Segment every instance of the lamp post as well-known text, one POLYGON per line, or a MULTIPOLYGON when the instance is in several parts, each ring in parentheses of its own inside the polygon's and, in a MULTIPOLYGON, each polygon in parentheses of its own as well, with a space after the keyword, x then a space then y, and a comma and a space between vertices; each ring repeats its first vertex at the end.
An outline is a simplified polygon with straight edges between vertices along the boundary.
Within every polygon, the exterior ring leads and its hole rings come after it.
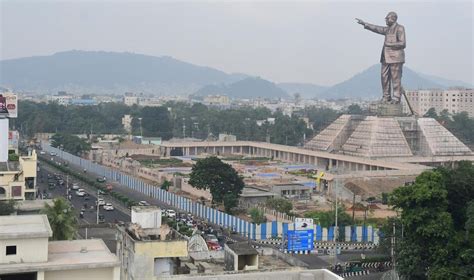
POLYGON ((140 125, 140 136, 143 137, 142 124, 142 118, 140 117, 138 118, 140 125))

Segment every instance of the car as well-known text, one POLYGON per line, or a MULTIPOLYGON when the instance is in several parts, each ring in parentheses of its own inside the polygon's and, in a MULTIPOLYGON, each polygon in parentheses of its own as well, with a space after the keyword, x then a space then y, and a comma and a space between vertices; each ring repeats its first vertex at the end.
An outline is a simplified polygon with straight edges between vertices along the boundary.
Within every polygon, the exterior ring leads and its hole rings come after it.
POLYGON ((97 203, 99 206, 103 206, 106 205, 106 204, 103 198, 98 198, 97 203))
POLYGON ((76 196, 83 197, 85 196, 85 192, 79 191, 80 190, 76 191, 76 196))
POLYGON ((103 209, 107 211, 111 211, 115 209, 114 208, 112 204, 110 203, 106 203, 103 207, 103 209))
POLYGON ((97 182, 102 183, 106 182, 106 177, 98 177, 96 180, 97 182))
POLYGON ((54 152, 50 152, 50 156, 56 156, 56 153, 54 152))
POLYGON ((72 188, 72 190, 78 190, 79 188, 79 184, 77 183, 73 183, 72 188))
POLYGON ((44 151, 40 151, 40 152, 41 155, 45 155, 47 153, 44 151))
POLYGON ((213 234, 206 234, 204 237, 204 238, 206 241, 210 241, 213 242, 218 243, 218 238, 213 234))
POLYGON ((170 209, 169 209, 167 210, 166 210, 165 214, 166 216, 171 218, 176 217, 176 212, 174 210, 170 209))
POLYGON ((98 190, 98 195, 107 195, 108 193, 102 190, 98 190))
POLYGON ((222 250, 222 248, 219 244, 218 242, 208 241, 206 241, 207 247, 208 245, 209 250, 213 251, 217 251, 222 250))
POLYGON ((139 201, 138 205, 141 206, 150 206, 150 204, 146 201, 139 201))

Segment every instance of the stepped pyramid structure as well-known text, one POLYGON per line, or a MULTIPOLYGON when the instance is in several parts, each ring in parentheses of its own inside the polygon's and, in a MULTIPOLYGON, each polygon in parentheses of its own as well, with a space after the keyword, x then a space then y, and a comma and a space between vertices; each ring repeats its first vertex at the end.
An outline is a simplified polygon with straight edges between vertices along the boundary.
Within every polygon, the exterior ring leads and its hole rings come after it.
POLYGON ((306 149, 324 151, 334 153, 344 154, 369 158, 399 158, 422 157, 465 156, 472 156, 473 154, 471 150, 451 133, 434 119, 430 118, 425 118, 397 116, 375 116, 343 115, 308 142, 305 146, 306 149))

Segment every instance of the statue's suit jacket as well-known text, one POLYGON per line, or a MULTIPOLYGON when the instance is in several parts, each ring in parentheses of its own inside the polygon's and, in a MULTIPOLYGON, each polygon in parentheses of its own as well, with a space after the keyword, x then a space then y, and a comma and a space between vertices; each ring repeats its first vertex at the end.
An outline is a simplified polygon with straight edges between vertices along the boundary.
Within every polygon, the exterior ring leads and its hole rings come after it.
POLYGON ((404 49, 406 46, 405 30, 403 26, 396 23, 389 27, 385 26, 379 26, 366 23, 364 26, 364 28, 376 33, 383 35, 385 35, 385 39, 380 61, 382 63, 389 63, 387 64, 396 63, 405 63, 405 56, 404 49))

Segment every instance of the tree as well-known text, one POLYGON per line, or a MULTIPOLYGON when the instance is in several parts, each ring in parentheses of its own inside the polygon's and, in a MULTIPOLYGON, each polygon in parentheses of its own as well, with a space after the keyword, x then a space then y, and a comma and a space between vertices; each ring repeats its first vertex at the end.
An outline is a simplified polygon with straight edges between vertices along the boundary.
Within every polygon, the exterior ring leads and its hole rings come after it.
POLYGON ((401 212, 400 221, 404 231, 404 236, 402 240, 398 240, 398 245, 396 249, 396 261, 399 274, 408 279, 460 279, 464 277, 468 279, 474 276, 474 268, 471 264, 474 260, 473 240, 466 238, 466 231, 469 227, 469 218, 471 214, 468 201, 464 198, 461 199, 458 195, 466 194, 468 198, 474 194, 467 194, 461 178, 453 179, 448 175, 463 176, 468 180, 474 175, 468 173, 472 172, 472 163, 460 163, 460 167, 449 171, 442 169, 425 172, 418 176, 413 185, 398 188, 390 195, 390 203, 397 210, 401 212), (454 202, 457 207, 450 207, 454 202), (465 209, 460 211, 454 208, 465 209), (450 201, 453 199, 461 201, 450 201), (451 183, 454 186, 448 187, 451 183))
POLYGON ((4 200, 0 201, 0 216, 13 214, 16 210, 16 204, 17 204, 15 200, 11 200, 4 200))
POLYGON ((271 198, 266 201, 266 206, 275 210, 282 213, 290 214, 290 213, 293 208, 292 202, 284 198, 271 198))
MULTIPOLYGON (((312 218, 323 227, 326 227, 335 226, 335 211, 311 211, 313 212, 309 212, 305 213, 305 217, 308 218, 312 218)), ((342 227, 343 226, 352 224, 352 219, 350 215, 345 212, 345 208, 339 204, 338 209, 338 227, 342 227)))
POLYGON ((425 113, 423 117, 425 117, 437 119, 438 117, 438 115, 435 108, 431 107, 433 108, 431 108, 425 113))
POLYGON ((266 218, 262 210, 260 210, 257 208, 250 208, 248 212, 251 218, 252 223, 259 224, 264 223, 266 222, 266 218))
POLYGON ((194 187, 198 189, 208 189, 212 196, 212 203, 224 203, 225 211, 229 213, 233 207, 237 204, 238 198, 241 192, 244 187, 244 183, 242 179, 235 170, 230 165, 223 162, 216 157, 210 157, 198 160, 196 164, 192 168, 189 183, 194 187))
POLYGON ((59 148, 63 148, 66 151, 76 155, 79 155, 91 149, 91 145, 84 140, 74 135, 63 133, 56 133, 56 134, 52 136, 51 146, 59 148))
POLYGON ((353 114, 358 115, 363 114, 363 111, 361 107, 357 104, 352 104, 348 106, 347 111, 348 114, 353 114))
POLYGON ((45 204, 45 208, 42 210, 42 214, 46 214, 48 218, 51 228, 53 232, 52 240, 72 240, 76 232, 77 222, 74 212, 72 208, 64 198, 57 198, 53 200, 53 205, 45 204))
POLYGON ((171 182, 170 182, 167 180, 166 180, 162 183, 161 188, 163 190, 168 191, 170 186, 171 186, 171 182))

